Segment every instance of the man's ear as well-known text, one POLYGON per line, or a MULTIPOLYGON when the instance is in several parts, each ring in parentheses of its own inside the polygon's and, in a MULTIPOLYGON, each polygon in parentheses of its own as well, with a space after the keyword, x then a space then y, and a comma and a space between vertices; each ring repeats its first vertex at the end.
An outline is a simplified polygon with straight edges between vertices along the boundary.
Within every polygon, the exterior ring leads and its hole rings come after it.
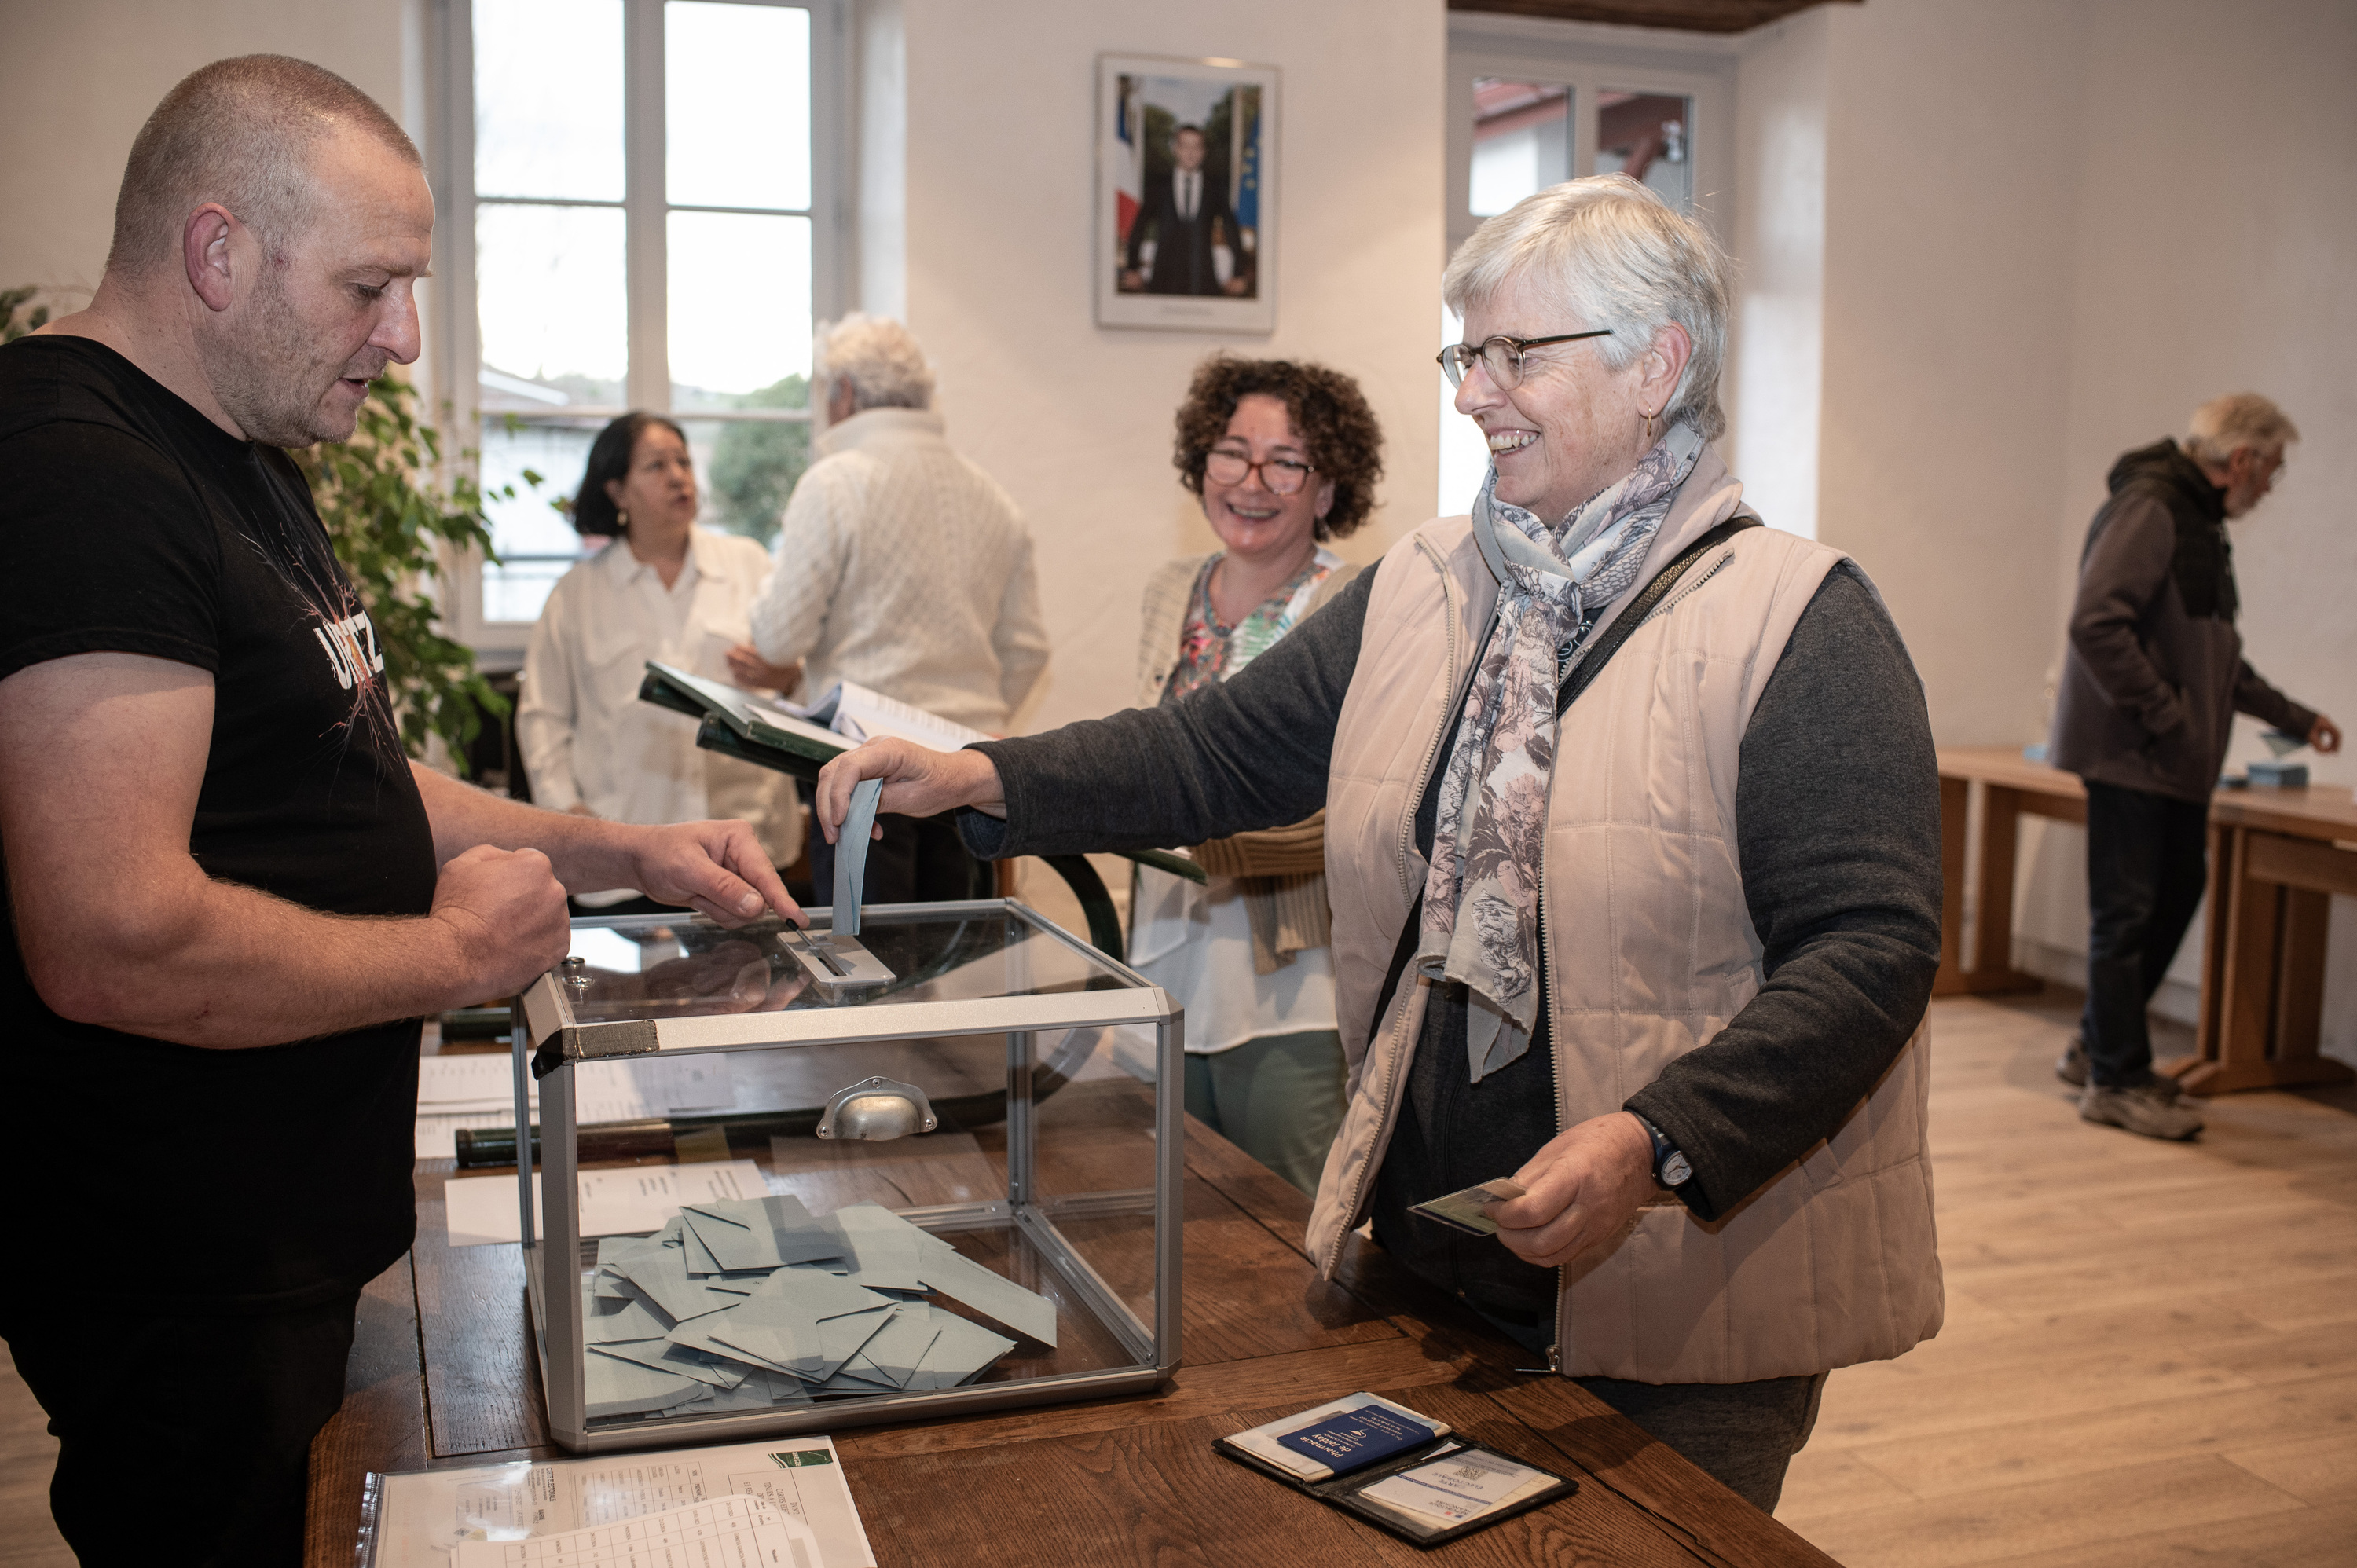
POLYGON ((209 203, 191 212, 184 226, 183 256, 185 270, 190 287, 210 309, 217 313, 229 309, 235 298, 235 280, 231 242, 240 226, 234 217, 220 204, 209 203))

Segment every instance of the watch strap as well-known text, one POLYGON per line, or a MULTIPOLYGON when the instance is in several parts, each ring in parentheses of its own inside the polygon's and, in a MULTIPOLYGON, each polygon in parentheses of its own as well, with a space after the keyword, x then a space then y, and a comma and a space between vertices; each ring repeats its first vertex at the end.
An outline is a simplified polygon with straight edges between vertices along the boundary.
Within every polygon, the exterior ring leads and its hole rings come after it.
POLYGON ((1657 1126, 1641 1113, 1631 1112, 1649 1136, 1652 1148, 1652 1174, 1657 1184, 1664 1188, 1674 1190, 1693 1179, 1692 1164, 1672 1140, 1657 1126))

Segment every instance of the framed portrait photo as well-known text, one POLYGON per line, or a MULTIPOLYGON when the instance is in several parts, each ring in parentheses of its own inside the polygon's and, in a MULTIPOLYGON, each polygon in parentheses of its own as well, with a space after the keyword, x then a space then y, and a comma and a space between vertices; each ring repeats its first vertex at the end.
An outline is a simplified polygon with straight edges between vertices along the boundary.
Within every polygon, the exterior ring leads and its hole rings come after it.
POLYGON ((1232 61, 1106 54, 1098 57, 1098 196, 1092 238, 1095 319, 1099 326, 1236 333, 1274 331, 1278 199, 1277 68, 1232 61))

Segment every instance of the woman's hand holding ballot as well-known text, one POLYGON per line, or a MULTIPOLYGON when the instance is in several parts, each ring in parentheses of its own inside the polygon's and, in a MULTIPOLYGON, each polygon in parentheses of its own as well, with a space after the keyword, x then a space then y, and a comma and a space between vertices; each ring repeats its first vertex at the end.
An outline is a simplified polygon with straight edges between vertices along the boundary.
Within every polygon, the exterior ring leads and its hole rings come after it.
MULTIPOLYGON (((829 761, 817 780, 813 811, 828 843, 834 843, 848 810, 852 787, 867 779, 884 779, 879 811, 912 817, 930 817, 964 806, 1004 820, 1006 811, 1004 791, 996 766, 985 753, 970 749, 950 752, 934 751, 902 739, 881 737, 829 761)), ((873 835, 882 837, 880 825, 873 835)))

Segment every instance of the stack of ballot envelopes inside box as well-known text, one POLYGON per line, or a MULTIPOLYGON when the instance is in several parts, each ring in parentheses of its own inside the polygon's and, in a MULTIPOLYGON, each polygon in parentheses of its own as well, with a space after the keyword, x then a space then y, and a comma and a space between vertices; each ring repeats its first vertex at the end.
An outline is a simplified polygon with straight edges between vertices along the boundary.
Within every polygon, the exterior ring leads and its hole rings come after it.
POLYGON ((791 1196, 691 1205, 648 1238, 601 1238, 597 1268, 584 1285, 585 1377, 588 1416, 697 1415, 810 1403, 817 1398, 941 1390, 974 1380, 1023 1340, 1055 1347, 1055 1305, 958 1252, 948 1243, 876 1204, 856 1205, 816 1218, 791 1196), (926 1298, 943 1296, 1017 1337, 1007 1337, 926 1298))

